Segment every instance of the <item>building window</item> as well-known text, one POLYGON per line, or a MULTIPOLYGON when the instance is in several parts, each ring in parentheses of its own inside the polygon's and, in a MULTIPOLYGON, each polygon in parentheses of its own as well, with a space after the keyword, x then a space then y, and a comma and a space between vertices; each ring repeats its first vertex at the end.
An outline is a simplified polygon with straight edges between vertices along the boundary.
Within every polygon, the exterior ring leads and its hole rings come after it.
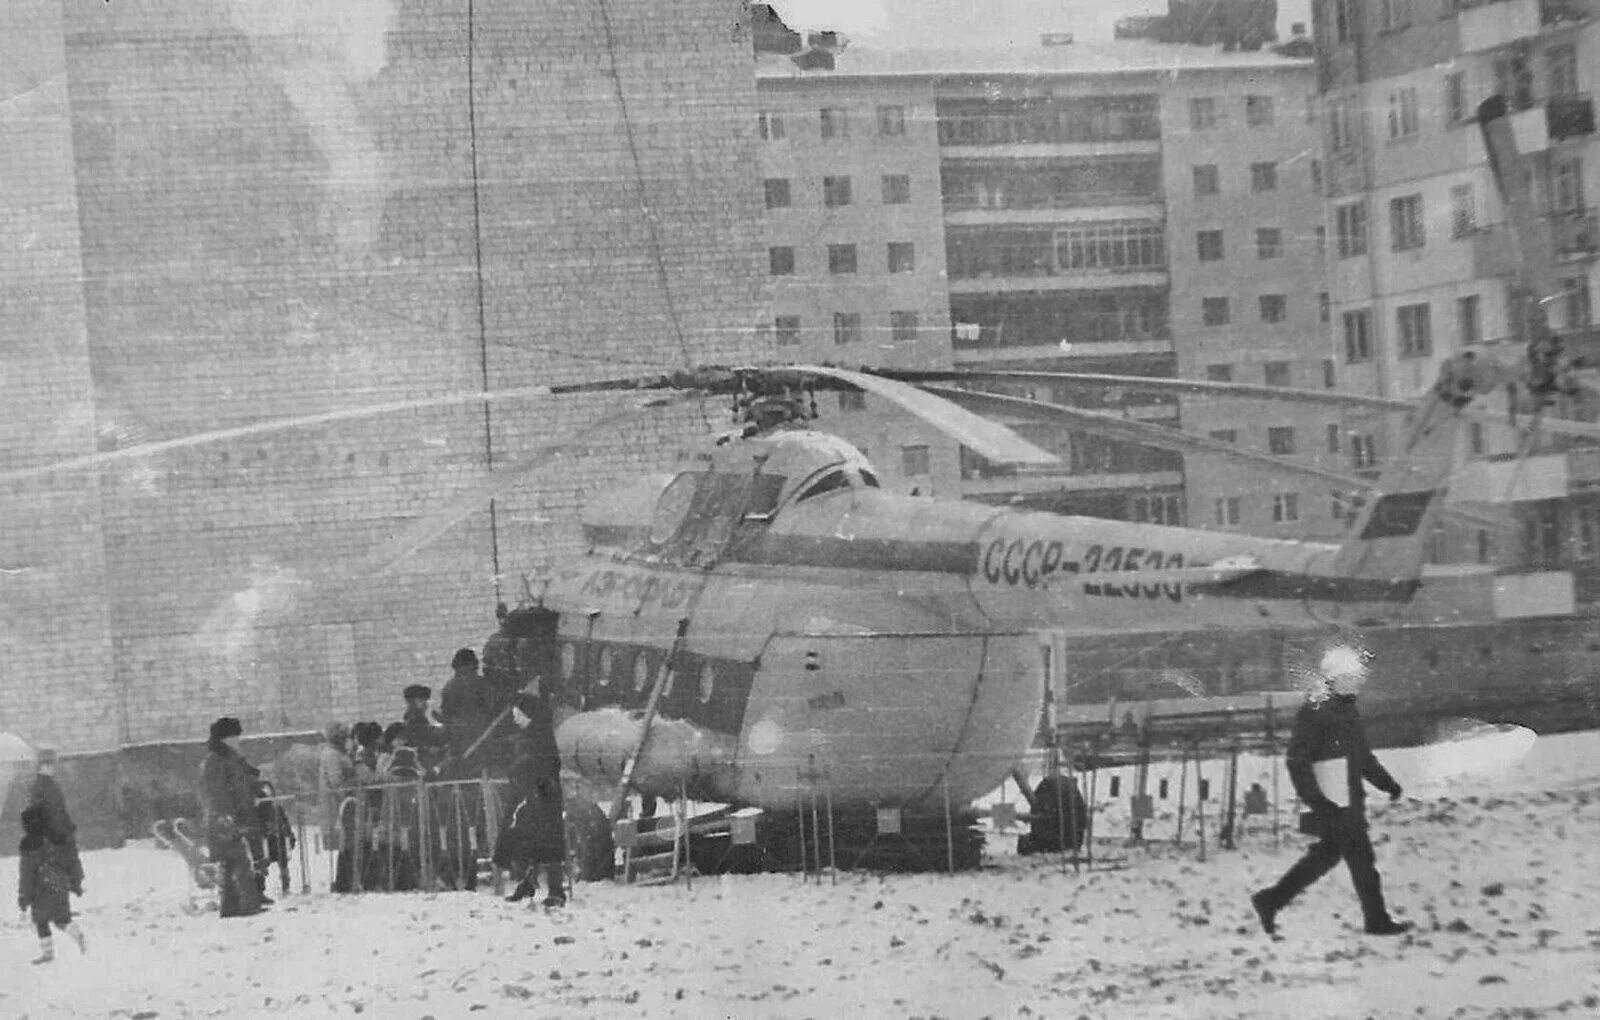
POLYGON ((1287 523, 1299 521, 1298 502, 1298 493, 1279 493, 1273 495, 1273 522, 1278 523, 1287 523))
POLYGON ((1575 47, 1569 44, 1548 47, 1545 54, 1547 73, 1548 94, 1553 97, 1575 96, 1578 92, 1577 61, 1575 47))
POLYGON ((1205 197, 1218 195, 1220 190, 1219 171, 1217 165, 1210 164, 1193 166, 1194 193, 1196 197, 1205 197))
POLYGON ((1467 107, 1466 74, 1463 70, 1446 74, 1444 85, 1446 119, 1448 124, 1462 124, 1471 118, 1467 107))
POLYGON ((1326 426, 1327 446, 1327 452, 1331 454, 1339 454, 1341 447, 1341 430, 1339 425, 1330 423, 1326 426))
POLYGON ((880 136, 903 136, 905 132, 905 115, 904 107, 899 105, 882 105, 877 107, 877 114, 878 132, 880 136))
POLYGON ((892 274, 913 272, 915 268, 914 244, 910 242, 888 242, 887 247, 887 271, 892 274))
POLYGON ((1291 370, 1290 363, 1286 361, 1269 361, 1264 364, 1264 381, 1266 385, 1273 386, 1287 387, 1291 385, 1291 370))
POLYGON ((1260 320, 1265 323, 1282 323, 1286 318, 1286 295, 1260 295, 1258 300, 1260 316, 1260 320))
POLYGON ((1355 311, 1345 312, 1342 317, 1345 355, 1347 363, 1352 364, 1368 361, 1372 356, 1372 350, 1370 324, 1370 310, 1363 309, 1355 311))
POLYGON ((1391 247, 1394 252, 1422 247, 1425 243, 1422 197, 1419 193, 1391 199, 1389 204, 1390 216, 1391 247))
POLYGON ((1477 534, 1477 545, 1478 563, 1487 564, 1492 561, 1493 553, 1493 544, 1491 532, 1486 529, 1478 529, 1477 534))
POLYGON ((1458 298, 1456 302, 1456 312, 1459 344, 1464 347, 1480 344, 1483 340, 1481 316, 1480 295, 1473 294, 1458 298))
POLYGON ((1391 91, 1388 96, 1388 128, 1390 141, 1414 137, 1418 134, 1419 122, 1417 90, 1412 86, 1391 91))
POLYGON ((1357 470, 1365 470, 1374 468, 1377 464, 1377 449, 1375 436, 1367 434, 1353 433, 1349 435, 1349 446, 1353 468, 1357 470))
POLYGON ((1471 183, 1452 186, 1450 190, 1451 208, 1451 235, 1453 239, 1460 239, 1475 233, 1477 228, 1474 189, 1471 183))
POLYGON ((1158 495, 1136 495, 1130 500, 1129 515, 1132 522, 1179 526, 1183 525, 1183 501, 1179 494, 1158 495))
POLYGON ((1245 99, 1245 109, 1247 126, 1252 128, 1263 127, 1270 127, 1274 122, 1274 101, 1272 97, 1266 96, 1248 95, 1245 99))
POLYGON ((1219 230, 1206 230, 1197 233, 1197 252, 1199 261, 1205 262, 1222 260, 1224 256, 1223 232, 1219 230))
POLYGON ((1367 212, 1365 202, 1358 201, 1335 207, 1337 249, 1339 258, 1357 257, 1366 254, 1368 248, 1367 237, 1367 212))
POLYGON ((894 175, 883 175, 881 180, 882 194, 882 202, 886 205, 909 204, 911 200, 911 187, 909 175, 898 174, 894 175))
POLYGON ((1581 158, 1575 157, 1552 160, 1551 178, 1552 205, 1556 213, 1570 213, 1582 211, 1584 207, 1584 198, 1582 182, 1583 175, 1581 158))
POLYGON ((1574 277, 1562 279, 1562 303, 1564 307, 1566 328, 1576 328, 1589 324, 1591 320, 1591 301, 1588 277, 1574 277))
POLYGON ((1331 320, 1331 298, 1329 292, 1324 291, 1319 293, 1318 297, 1319 313, 1319 322, 1326 323, 1331 320))
POLYGON ((865 410, 865 393, 859 390, 843 390, 838 393, 838 407, 841 412, 856 412, 865 410))
POLYGON ((792 346, 800 344, 801 317, 797 315, 778 315, 773 320, 775 341, 778 346, 792 346))
POLYGON ((854 313, 836 312, 833 317, 834 331, 834 340, 837 345, 846 345, 859 343, 861 339, 861 313, 854 313))
POLYGON ((821 137, 825 139, 848 137, 848 118, 846 110, 839 108, 822 108, 820 112, 821 137))
POLYGON ((828 262, 830 274, 852 274, 857 272, 857 259, 856 246, 852 244, 829 244, 828 249, 828 262))
POLYGON ((1237 431, 1234 429, 1221 429, 1219 430, 1212 430, 1209 434, 1211 439, 1221 442, 1233 444, 1237 442, 1237 431))
POLYGON ((891 335, 892 342, 897 345, 904 344, 912 344, 917 341, 919 332, 919 313, 915 311, 902 311, 890 311, 891 335))
POLYGON ((1485 454, 1486 444, 1486 434, 1482 422, 1469 422, 1469 447, 1472 455, 1479 456, 1485 454))
POLYGON ((1216 382, 1231 382, 1233 378, 1231 364, 1211 364, 1206 366, 1206 380, 1216 382))
POLYGON ((1322 360, 1324 389, 1335 389, 1337 384, 1335 361, 1330 358, 1322 360))
POLYGON ((1314 251, 1316 256, 1320 258, 1326 256, 1326 244, 1327 234, 1325 226, 1318 226, 1314 227, 1314 251))
POLYGON ((1216 499, 1215 504, 1216 523, 1221 526, 1237 526, 1240 522, 1240 497, 1222 497, 1216 499))
POLYGON ((1379 0, 1380 28, 1384 31, 1393 31, 1409 26, 1412 22, 1412 0, 1379 0))
POLYGON ((1275 455, 1293 455, 1296 451, 1294 428, 1286 426, 1268 427, 1268 442, 1269 452, 1275 455))
POLYGON ((1402 358, 1413 358, 1426 356, 1432 353, 1431 338, 1430 306, 1427 302, 1402 306, 1397 309, 1397 320, 1399 335, 1399 347, 1398 356, 1402 358))
POLYGON ((1320 159, 1312 158, 1309 162, 1309 170, 1311 183, 1311 187, 1314 193, 1321 194, 1323 190, 1323 186, 1322 163, 1320 159))
POLYGON ((778 276, 794 275, 795 267, 794 247, 785 246, 769 247, 769 275, 778 276))
POLYGON ((1189 103, 1189 117, 1191 130, 1210 130, 1216 126, 1216 106, 1215 99, 1210 97, 1190 98, 1189 103))
POLYGON ((1347 153, 1356 149, 1359 143, 1359 124, 1360 110, 1356 99, 1351 97, 1329 100, 1329 116, 1330 150, 1336 153, 1347 153))
POLYGON ((1588 503, 1575 506, 1576 543, 1575 557, 1580 560, 1589 561, 1600 558, 1600 504, 1588 503))
POLYGON ((1258 193, 1276 190, 1277 186, 1277 166, 1275 162, 1258 162, 1251 164, 1251 190, 1258 193))
POLYGON ((790 183, 788 179, 775 179, 769 178, 764 181, 765 203, 767 209, 785 208, 790 206, 790 183))
POLYGON ((1280 228, 1257 228, 1256 233, 1256 243, 1259 259, 1264 260, 1281 258, 1283 253, 1282 238, 1282 232, 1280 228))
POLYGON ((772 141, 781 140, 786 137, 786 129, 784 119, 781 114, 764 112, 759 115, 759 133, 762 140, 772 141))
POLYGON ((1165 263, 1164 234, 1162 224, 1136 221, 1105 221, 1077 224, 1058 229, 1054 234, 1056 267, 1059 271, 1145 269, 1162 267, 1165 263))
POLYGON ((1352 40, 1354 29, 1354 20, 1357 13, 1354 9, 1356 0, 1332 0, 1334 37, 1337 43, 1346 43, 1352 40))
POLYGON ((825 176, 823 180, 824 190, 824 205, 828 207, 843 207, 851 204, 851 178, 847 176, 825 176))
POLYGON ((902 474, 908 477, 926 476, 930 474, 930 448, 926 445, 906 445, 901 448, 902 458, 902 474))
POLYGON ((1228 324, 1230 320, 1230 314, 1229 299, 1225 297, 1207 297, 1202 299, 1202 322, 1208 326, 1218 326, 1228 324))

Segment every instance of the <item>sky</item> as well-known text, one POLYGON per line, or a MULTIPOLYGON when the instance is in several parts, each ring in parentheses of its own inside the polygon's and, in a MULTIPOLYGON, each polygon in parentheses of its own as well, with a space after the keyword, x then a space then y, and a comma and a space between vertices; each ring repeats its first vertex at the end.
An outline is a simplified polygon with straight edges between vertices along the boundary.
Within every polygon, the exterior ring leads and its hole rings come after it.
MULTIPOLYGON (((890 25, 909 22, 912 32, 935 23, 960 26, 991 37, 996 34, 1030 38, 1047 31, 1071 31, 1077 41, 1111 40, 1114 23, 1123 17, 1166 13, 1167 0, 771 0, 790 27, 836 29, 864 44, 888 37, 890 25)), ((1292 21, 1309 22, 1309 0, 1279 0, 1279 36, 1288 39, 1292 21)))

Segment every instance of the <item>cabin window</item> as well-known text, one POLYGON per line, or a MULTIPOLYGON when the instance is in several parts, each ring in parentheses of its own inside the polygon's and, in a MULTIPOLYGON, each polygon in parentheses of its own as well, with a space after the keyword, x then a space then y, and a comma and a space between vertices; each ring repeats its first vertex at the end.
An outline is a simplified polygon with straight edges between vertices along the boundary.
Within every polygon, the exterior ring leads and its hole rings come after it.
POLYGON ((615 651, 610 647, 602 647, 599 658, 599 674, 596 681, 600 687, 609 686, 615 666, 615 651))
POLYGON ((848 475, 842 470, 830 472, 808 488, 796 499, 797 503, 837 489, 848 488, 850 484, 848 475))
POLYGON ((664 662, 662 668, 663 679, 660 697, 664 699, 671 697, 675 683, 676 675, 676 670, 664 662))
POLYGON ((567 642, 562 644, 561 653, 561 671, 564 680, 570 681, 575 677, 577 661, 577 648, 575 643, 567 642))
POLYGON ((648 683, 650 673, 647 654, 640 652, 635 659, 633 666, 634 691, 643 691, 648 683))
POLYGON ((703 664, 699 674, 699 699, 701 703, 707 703, 711 700, 715 690, 715 683, 716 679, 715 668, 711 662, 703 664))
POLYGON ((860 474, 861 479, 865 486, 871 488, 880 488, 880 483, 875 473, 866 469, 861 469, 860 474))

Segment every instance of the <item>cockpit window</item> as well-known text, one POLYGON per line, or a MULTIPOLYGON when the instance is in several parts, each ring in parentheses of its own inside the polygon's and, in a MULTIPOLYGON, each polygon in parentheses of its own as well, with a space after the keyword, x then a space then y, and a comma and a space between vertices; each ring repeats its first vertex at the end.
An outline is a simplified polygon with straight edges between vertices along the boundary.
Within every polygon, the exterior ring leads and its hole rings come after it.
POLYGON ((865 469, 861 469, 860 473, 862 481, 866 487, 873 488, 879 488, 880 484, 878 478, 872 471, 865 469))
POLYGON ((797 503, 837 489, 849 488, 850 484, 849 476, 843 470, 836 470, 829 473, 814 483, 795 499, 797 503))

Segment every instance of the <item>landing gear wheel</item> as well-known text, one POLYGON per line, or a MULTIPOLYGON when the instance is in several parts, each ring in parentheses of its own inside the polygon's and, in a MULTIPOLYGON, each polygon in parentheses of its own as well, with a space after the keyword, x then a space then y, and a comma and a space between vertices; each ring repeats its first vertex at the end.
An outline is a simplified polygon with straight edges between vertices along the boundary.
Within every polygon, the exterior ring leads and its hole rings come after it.
POLYGON ((606 814, 591 800, 580 795, 570 794, 564 800, 564 825, 569 874, 577 881, 591 881, 610 880, 615 874, 615 847, 610 826, 606 814))

